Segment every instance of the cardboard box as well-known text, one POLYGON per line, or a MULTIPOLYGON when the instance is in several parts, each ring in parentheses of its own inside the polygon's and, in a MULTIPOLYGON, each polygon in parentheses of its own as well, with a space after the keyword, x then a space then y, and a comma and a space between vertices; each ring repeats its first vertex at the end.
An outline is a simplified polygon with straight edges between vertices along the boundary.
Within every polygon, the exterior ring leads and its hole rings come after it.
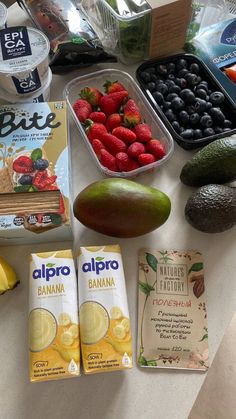
POLYGON ((70 158, 68 138, 66 102, 60 101, 48 103, 31 103, 11 105, 1 105, 0 110, 0 244, 17 244, 66 240, 72 240, 71 216, 70 209, 71 196, 69 176, 70 158))

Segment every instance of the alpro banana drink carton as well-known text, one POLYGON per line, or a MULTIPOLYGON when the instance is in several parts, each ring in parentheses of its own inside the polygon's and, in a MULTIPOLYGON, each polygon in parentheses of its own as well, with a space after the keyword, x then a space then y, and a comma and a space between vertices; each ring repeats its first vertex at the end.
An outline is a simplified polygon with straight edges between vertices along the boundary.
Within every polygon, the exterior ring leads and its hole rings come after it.
POLYGON ((79 305, 80 333, 83 367, 85 374, 113 371, 117 370, 128 369, 132 367, 132 345, 130 321, 128 307, 122 258, 119 245, 106 245, 98 247, 94 246, 90 247, 81 247, 78 256, 78 271, 79 305))
POLYGON ((29 292, 29 352, 30 374, 30 381, 44 381, 57 379, 74 377, 80 375, 80 356, 79 335, 78 314, 77 291, 77 283, 74 262, 71 249, 51 252, 31 254, 30 263, 29 292))

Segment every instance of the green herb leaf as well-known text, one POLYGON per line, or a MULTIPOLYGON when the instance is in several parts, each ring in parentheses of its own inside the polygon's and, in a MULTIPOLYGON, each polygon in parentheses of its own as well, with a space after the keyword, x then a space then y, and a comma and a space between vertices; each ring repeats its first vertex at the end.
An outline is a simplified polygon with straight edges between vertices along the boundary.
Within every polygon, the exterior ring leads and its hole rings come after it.
POLYGON ((154 360, 147 360, 147 366, 157 366, 157 362, 154 360))
POLYGON ((139 289, 145 294, 149 296, 151 291, 153 291, 156 289, 151 285, 150 285, 147 283, 145 283, 140 281, 138 282, 139 286, 139 289))
POLYGON ((47 263, 46 266, 50 268, 56 265, 54 264, 56 263, 47 263))
POLYGON ((155 273, 157 270, 157 264, 158 262, 155 256, 149 253, 146 253, 146 259, 148 264, 153 270, 155 273))
POLYGON ((140 355, 138 359, 138 361, 139 365, 143 366, 147 366, 147 364, 148 366, 147 361, 143 355, 140 355))
POLYGON ((101 261, 105 258, 103 257, 96 257, 96 259, 94 260, 101 261))
POLYGON ((35 161, 42 158, 42 150, 39 148, 37 148, 33 150, 31 154, 31 159, 35 161))
POLYGON ((201 342, 205 340, 206 339, 208 339, 208 334, 205 334, 199 342, 201 342))
POLYGON ((203 269, 203 263, 201 262, 197 262, 199 263, 194 263, 190 269, 189 268, 188 274, 191 272, 197 272, 203 269))
POLYGON ((24 192, 28 192, 31 186, 32 185, 19 185, 21 186, 16 186, 14 187, 14 191, 17 193, 24 192))
POLYGON ((39 191, 38 188, 33 185, 30 185, 29 192, 35 192, 39 191))

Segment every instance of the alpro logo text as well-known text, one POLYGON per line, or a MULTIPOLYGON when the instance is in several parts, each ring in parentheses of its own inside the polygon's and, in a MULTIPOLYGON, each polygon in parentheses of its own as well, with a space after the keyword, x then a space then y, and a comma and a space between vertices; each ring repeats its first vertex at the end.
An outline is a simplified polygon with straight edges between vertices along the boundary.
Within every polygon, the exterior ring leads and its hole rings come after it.
POLYGON ((46 279, 46 281, 50 281, 51 278, 56 277, 63 275, 64 276, 68 276, 70 273, 71 272, 70 267, 66 266, 62 266, 56 267, 55 264, 51 263, 47 263, 49 264, 42 264, 41 269, 35 269, 33 272, 33 279, 46 279))
POLYGON ((95 258, 91 258, 91 261, 89 262, 84 263, 82 266, 82 271, 86 273, 87 272, 96 272, 96 274, 98 274, 102 271, 107 270, 116 270, 119 268, 119 264, 118 261, 114 260, 109 260, 105 261, 104 258, 105 257, 97 257, 95 258))

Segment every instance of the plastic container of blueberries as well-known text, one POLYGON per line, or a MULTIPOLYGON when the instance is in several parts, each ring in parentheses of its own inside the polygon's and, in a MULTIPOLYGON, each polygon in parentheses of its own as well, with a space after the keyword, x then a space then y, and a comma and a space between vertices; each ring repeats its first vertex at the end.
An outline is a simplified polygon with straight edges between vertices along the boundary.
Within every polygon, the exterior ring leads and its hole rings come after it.
POLYGON ((136 82, 128 73, 115 69, 103 69, 71 80, 65 87, 63 94, 63 96, 67 103, 81 137, 99 170, 105 175, 110 177, 133 178, 142 173, 147 172, 151 172, 163 166, 169 159, 173 153, 174 149, 174 142, 171 135, 160 118, 155 112, 136 82), (83 126, 78 119, 73 109, 73 105, 78 98, 80 92, 85 86, 94 87, 104 92, 103 84, 108 80, 117 81, 122 83, 129 93, 130 98, 134 99, 139 108, 143 121, 150 125, 154 139, 159 139, 165 148, 166 154, 163 158, 153 163, 128 172, 118 172, 112 171, 102 165, 98 159, 87 137, 83 126))
MULTIPOLYGON (((173 138, 182 148, 188 150, 202 147, 220 138, 230 136, 236 133, 236 105, 203 61, 194 55, 190 54, 175 54, 177 55, 170 56, 160 59, 154 59, 146 61, 139 66, 136 71, 136 77, 141 88, 146 97, 158 116, 165 125, 173 138), (171 62, 177 63, 175 62, 183 57, 189 64, 196 63, 199 65, 200 70, 199 74, 203 80, 208 82, 210 90, 222 92, 225 96, 225 101, 220 107, 226 118, 232 122, 232 128, 228 131, 197 139, 184 139, 181 135, 176 132, 160 107, 155 100, 150 90, 146 86, 141 77, 141 73, 151 67, 155 67, 161 64, 165 65, 171 62)), ((163 76, 159 76, 159 78, 163 78, 163 76)))

